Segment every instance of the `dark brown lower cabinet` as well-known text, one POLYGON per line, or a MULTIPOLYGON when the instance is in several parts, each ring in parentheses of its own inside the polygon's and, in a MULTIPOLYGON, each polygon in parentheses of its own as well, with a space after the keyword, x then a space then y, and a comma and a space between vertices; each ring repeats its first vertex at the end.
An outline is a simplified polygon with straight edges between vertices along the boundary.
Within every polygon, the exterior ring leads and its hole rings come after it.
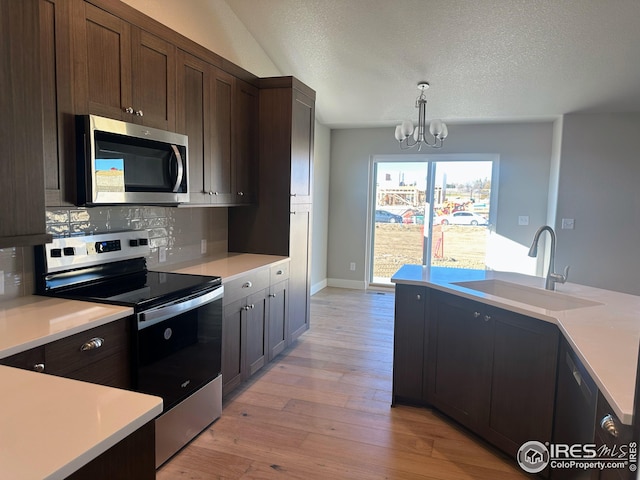
POLYGON ((552 432, 559 333, 555 325, 446 293, 434 292, 431 298, 429 325, 430 335, 428 358, 429 377, 427 396, 434 406, 474 431, 511 456, 515 456, 520 446, 527 441, 551 442, 552 432))
POLYGON ((424 286, 404 285, 395 286, 395 310, 392 403, 407 403, 418 404, 423 403, 425 397, 423 393, 424 361, 424 347, 426 343, 425 332, 427 296, 429 290, 424 286))
POLYGON ((132 389, 131 338, 130 330, 132 319, 128 317, 76 334, 49 343, 5 358, 0 360, 0 364, 46 373, 67 378, 119 388, 132 389), (100 347, 82 350, 82 346, 94 339, 102 339, 100 347))
POLYGON ((263 289, 253 293, 224 307, 222 359, 223 394, 226 395, 236 388, 245 380, 252 376, 266 364, 268 355, 266 338, 268 313, 267 300, 267 290, 263 289))
POLYGON ((155 461, 155 421, 150 421, 118 443, 69 476, 66 480, 104 480, 123 479, 152 480, 156 478, 155 461))
POLYGON ((268 298, 268 339, 267 343, 268 357, 268 361, 272 360, 285 349, 288 337, 289 284, 288 280, 285 280, 270 286, 268 298))

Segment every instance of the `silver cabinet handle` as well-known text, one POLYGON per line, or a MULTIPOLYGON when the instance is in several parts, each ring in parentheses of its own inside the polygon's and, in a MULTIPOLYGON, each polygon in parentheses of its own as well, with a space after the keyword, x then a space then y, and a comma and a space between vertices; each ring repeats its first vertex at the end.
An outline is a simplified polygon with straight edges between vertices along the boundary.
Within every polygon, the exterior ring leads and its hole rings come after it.
POLYGON ((219 195, 219 192, 216 191, 216 192, 209 191, 208 194, 211 195, 219 195))
POLYGON ((416 295, 416 300, 419 301, 422 299, 422 296, 419 294, 416 295))
POLYGON ((240 196, 243 196, 244 194, 244 192, 238 192, 239 197, 240 196))
POLYGON ((104 343, 104 339, 99 337, 95 337, 90 340, 82 345, 80 348, 81 351, 87 351, 96 349, 101 347, 104 343))
POLYGON ((601 419, 600 424, 601 428, 612 436, 616 438, 618 437, 618 430, 614 419, 611 414, 607 414, 601 419))
POLYGON ((251 288, 252 286, 252 282, 250 281, 248 281, 242 285, 242 288, 251 288))
POLYGON ((255 305, 254 304, 250 304, 248 307, 251 309, 255 308, 255 305))
POLYGON ((297 193, 291 193, 290 196, 292 197, 296 197, 297 195, 297 193))
POLYGON ((41 373, 45 371, 45 364, 43 363, 38 363, 33 365, 33 371, 41 373))
POLYGON ((144 115, 142 110, 139 110, 135 112, 135 115, 140 117, 144 117, 142 116, 144 115))
POLYGON ((283 270, 278 270, 276 273, 276 275, 281 275, 283 274, 283 270))
POLYGON ((267 295, 271 298, 275 298, 276 296, 276 294, 274 293, 267 295))
POLYGON ((241 310, 246 311, 250 310, 249 309, 249 306, 243 306, 241 309, 241 310))
POLYGON ((134 114, 134 109, 130 106, 128 107, 127 107, 123 109, 125 113, 132 114, 134 114))
POLYGON ((478 318, 481 315, 480 312, 475 311, 473 314, 474 318, 478 318))
POLYGON ((487 315, 484 316, 484 321, 487 322, 491 319, 491 316, 487 315))

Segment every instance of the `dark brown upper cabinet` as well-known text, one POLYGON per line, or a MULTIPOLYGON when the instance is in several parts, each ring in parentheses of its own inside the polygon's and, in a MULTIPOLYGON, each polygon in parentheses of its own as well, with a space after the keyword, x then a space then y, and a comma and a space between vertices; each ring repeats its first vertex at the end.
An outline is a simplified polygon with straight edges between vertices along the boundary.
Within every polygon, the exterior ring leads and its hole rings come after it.
POLYGON ((235 77, 181 50, 178 53, 177 97, 177 130, 189 136, 189 176, 190 202, 195 204, 232 205, 237 203, 233 174, 232 137, 235 77))
POLYGON ((0 163, 0 248, 46 243, 51 237, 45 234, 44 158, 43 153, 44 138, 43 130, 42 71, 40 53, 40 17, 38 0, 27 0, 18 2, 6 1, 0 2, 0 57, 2 64, 0 71, 0 110, 2 114, 0 121, 0 143, 3 149, 3 157, 0 163))
POLYGON ((258 130, 259 120, 258 116, 259 100, 259 91, 256 87, 237 79, 234 97, 233 128, 233 150, 232 177, 236 204, 250 204, 255 203, 257 196, 258 158, 258 130))
POLYGON ((74 2, 72 15, 76 114, 94 114, 167 130, 175 130, 175 113, 176 49, 174 45, 131 24, 91 4, 84 2, 74 2))

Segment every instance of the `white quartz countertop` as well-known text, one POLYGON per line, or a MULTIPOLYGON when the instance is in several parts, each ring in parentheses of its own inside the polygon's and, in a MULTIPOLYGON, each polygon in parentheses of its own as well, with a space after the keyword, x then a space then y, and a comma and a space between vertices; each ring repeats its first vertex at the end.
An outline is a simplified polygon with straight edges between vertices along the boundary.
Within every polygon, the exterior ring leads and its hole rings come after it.
POLYGON ((0 382, 3 392, 0 396, 0 478, 16 480, 52 480, 65 478, 150 421, 162 412, 162 398, 8 367, 0 366, 0 382))
POLYGON ((5 302, 0 302, 0 359, 101 325, 105 324, 132 314, 134 309, 126 307, 101 304, 32 295, 5 302))
POLYGON ((506 272, 437 268, 414 265, 405 265, 393 276, 392 281, 397 284, 422 285, 457 295, 556 324, 583 363, 604 396, 622 422, 628 425, 632 424, 637 364, 640 339, 640 297, 571 283, 557 284, 556 289, 557 293, 597 303, 593 305, 562 310, 550 310, 522 302, 489 294, 454 284, 459 282, 483 280, 497 280, 544 290, 544 278, 506 272))
POLYGON ((218 276, 222 277, 223 283, 228 282, 248 272, 268 266, 287 261, 289 257, 283 256, 240 253, 229 253, 219 256, 205 257, 197 260, 160 267, 155 269, 179 273, 218 276))

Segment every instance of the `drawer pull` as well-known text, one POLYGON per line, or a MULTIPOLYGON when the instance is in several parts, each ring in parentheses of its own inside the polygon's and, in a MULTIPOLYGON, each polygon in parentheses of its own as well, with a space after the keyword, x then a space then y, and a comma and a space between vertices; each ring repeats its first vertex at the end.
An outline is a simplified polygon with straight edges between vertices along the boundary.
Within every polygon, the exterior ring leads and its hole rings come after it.
POLYGON ((96 349, 101 347, 104 343, 104 339, 99 337, 95 337, 90 340, 82 345, 80 348, 81 351, 87 351, 96 349))
POLYGON ((251 288, 252 286, 252 282, 250 281, 245 282, 242 286, 242 288, 251 288))
POLYGON ((276 273, 276 275, 281 275, 283 274, 283 270, 278 270, 276 273))
POLYGON ((484 317, 484 321, 487 322, 491 319, 491 316, 489 315, 485 315, 484 317))
POLYGON ((601 428, 612 436, 616 438, 618 437, 618 431, 613 417, 611 414, 607 414, 601 419, 600 424, 601 428))
POLYGON ((416 296, 416 300, 419 301, 421 301, 422 297, 420 294, 417 294, 416 296))
POLYGON ((276 294, 274 293, 272 293, 270 294, 269 295, 270 298, 275 298, 276 296, 276 294))
POLYGON ((481 315, 480 312, 475 311, 473 314, 474 318, 478 318, 481 315))
POLYGON ((33 371, 41 373, 45 371, 45 364, 43 363, 38 363, 33 365, 33 371))

